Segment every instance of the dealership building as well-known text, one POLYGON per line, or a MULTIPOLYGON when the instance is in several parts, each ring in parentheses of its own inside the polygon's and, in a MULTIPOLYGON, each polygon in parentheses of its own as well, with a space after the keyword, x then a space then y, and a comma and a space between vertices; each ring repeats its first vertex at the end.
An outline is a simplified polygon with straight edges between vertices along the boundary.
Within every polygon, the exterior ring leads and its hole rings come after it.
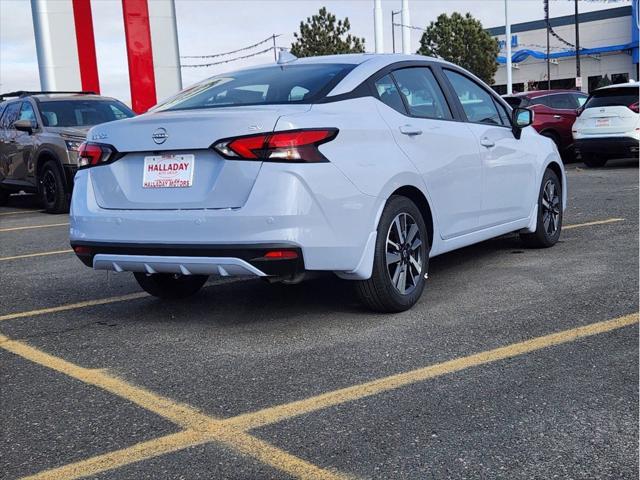
MULTIPOLYGON (((638 0, 632 0, 634 4, 579 14, 579 28, 581 80, 577 80, 575 48, 563 42, 554 35, 550 35, 550 88, 576 88, 576 84, 582 83, 581 89, 586 92, 609 83, 620 83, 639 79, 638 64, 638 0)), ((514 91, 523 91, 547 88, 547 24, 543 19, 511 25, 512 67, 512 82, 514 91)), ((498 59, 499 66, 494 78, 494 88, 500 93, 506 93, 506 49, 505 26, 486 29, 500 44, 501 49, 498 59)), ((575 15, 549 18, 551 29, 562 39, 575 46, 575 15)))

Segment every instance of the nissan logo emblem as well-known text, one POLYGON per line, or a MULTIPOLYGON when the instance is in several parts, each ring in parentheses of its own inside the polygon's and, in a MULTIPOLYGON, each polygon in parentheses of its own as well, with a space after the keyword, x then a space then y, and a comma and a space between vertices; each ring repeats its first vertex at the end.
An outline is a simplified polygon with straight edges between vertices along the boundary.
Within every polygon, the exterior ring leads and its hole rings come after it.
POLYGON ((166 129, 162 128, 157 128, 152 135, 152 137, 153 141, 157 144, 162 144, 167 140, 168 136, 166 129))

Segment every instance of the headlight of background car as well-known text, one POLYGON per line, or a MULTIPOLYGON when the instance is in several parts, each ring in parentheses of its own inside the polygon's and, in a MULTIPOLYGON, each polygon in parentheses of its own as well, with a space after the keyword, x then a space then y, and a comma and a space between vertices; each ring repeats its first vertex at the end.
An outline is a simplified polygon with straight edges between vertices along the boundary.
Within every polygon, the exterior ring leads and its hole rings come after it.
POLYGON ((77 151, 84 140, 77 140, 65 139, 66 146, 69 151, 77 151))

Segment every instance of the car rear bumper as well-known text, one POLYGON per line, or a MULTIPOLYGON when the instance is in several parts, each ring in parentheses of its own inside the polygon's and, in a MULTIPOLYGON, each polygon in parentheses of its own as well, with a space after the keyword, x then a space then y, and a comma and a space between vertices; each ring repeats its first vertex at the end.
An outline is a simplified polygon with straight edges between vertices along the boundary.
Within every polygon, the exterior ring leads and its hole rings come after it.
POLYGON ((607 157, 628 156, 626 155, 638 156, 640 142, 637 139, 629 137, 600 137, 598 138, 583 138, 575 140, 575 144, 576 150, 582 154, 599 154, 607 157))
MULTIPOLYGON (((264 164, 244 206, 240 208, 139 210, 106 209, 99 207, 86 169, 78 172, 71 204, 70 225, 70 239, 72 246, 86 246, 94 249, 91 254, 132 255, 225 258, 236 258, 247 262, 267 275, 288 275, 299 270, 325 270, 350 274, 361 266, 361 260, 376 226, 377 213, 384 199, 363 194, 331 163, 310 165, 264 164), (272 260, 257 265, 255 260, 265 253, 257 251, 274 246, 299 250, 298 263, 272 260), (283 272, 274 269, 276 265, 288 265, 283 272)), ((167 189, 168 208, 173 189, 167 189)), ((86 264, 96 268, 93 256, 86 264)))
POLYGON ((97 270, 109 270, 117 272, 173 273, 187 275, 245 276, 292 278, 304 271, 304 262, 301 249, 295 246, 284 244, 245 245, 241 247, 230 245, 180 245, 126 244, 83 242, 73 241, 71 244, 78 257, 84 264, 97 270), (270 252, 287 252, 286 257, 272 258, 265 256, 270 252))

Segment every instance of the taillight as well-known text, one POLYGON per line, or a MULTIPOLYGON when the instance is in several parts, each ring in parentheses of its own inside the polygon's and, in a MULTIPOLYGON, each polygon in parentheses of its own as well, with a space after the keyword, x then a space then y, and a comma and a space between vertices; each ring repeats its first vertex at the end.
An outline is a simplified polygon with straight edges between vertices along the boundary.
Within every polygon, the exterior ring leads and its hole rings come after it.
POLYGON ((113 147, 104 144, 90 143, 86 142, 81 144, 78 150, 78 168, 86 168, 106 163, 114 159, 117 153, 113 147))
POLYGON ((639 102, 636 102, 632 104, 627 107, 636 113, 640 113, 640 107, 639 102))
POLYGON ((319 151, 318 146, 334 139, 338 135, 338 130, 334 128, 312 129, 294 130, 245 136, 221 140, 215 143, 212 147, 227 159, 301 163, 328 162, 327 158, 319 151))

